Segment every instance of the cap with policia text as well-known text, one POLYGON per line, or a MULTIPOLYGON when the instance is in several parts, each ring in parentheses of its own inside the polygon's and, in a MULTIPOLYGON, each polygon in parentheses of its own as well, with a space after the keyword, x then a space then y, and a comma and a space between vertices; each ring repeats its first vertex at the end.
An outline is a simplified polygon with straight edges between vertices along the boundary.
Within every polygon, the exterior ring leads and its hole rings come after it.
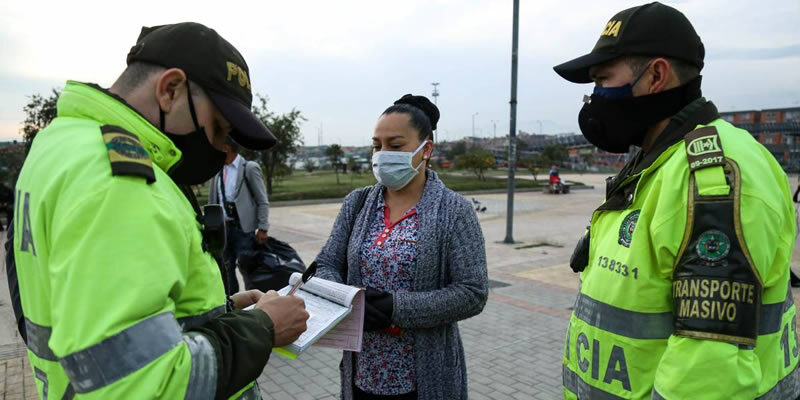
POLYGON ((590 83, 589 68, 623 56, 654 56, 675 58, 696 66, 702 70, 705 51, 702 42, 690 22, 680 11, 658 2, 655 2, 624 10, 616 14, 605 26, 595 46, 590 53, 554 67, 555 72, 567 80, 577 83, 590 83))
POLYGON ((136 44, 131 49, 127 57, 127 65, 136 62, 145 62, 169 68, 179 68, 185 72, 188 78, 202 87, 214 104, 230 123, 232 127, 231 136, 244 147, 255 150, 265 150, 276 144, 276 138, 261 121, 251 112, 252 94, 248 66, 239 52, 215 31, 201 24, 189 22, 151 27, 143 27, 136 44))

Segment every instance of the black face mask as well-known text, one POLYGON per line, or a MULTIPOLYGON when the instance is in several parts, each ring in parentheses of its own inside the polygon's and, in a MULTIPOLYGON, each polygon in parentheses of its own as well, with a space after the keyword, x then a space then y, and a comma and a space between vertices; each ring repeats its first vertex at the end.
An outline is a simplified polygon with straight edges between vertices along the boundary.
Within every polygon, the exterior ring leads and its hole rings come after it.
POLYGON ((210 144, 204 129, 198 123, 192 97, 189 91, 189 85, 187 80, 187 93, 190 111, 195 128, 195 130, 187 134, 181 135, 165 132, 165 113, 160 108, 160 129, 175 145, 182 153, 181 159, 168 171, 168 175, 177 183, 182 184, 194 185, 203 183, 212 177, 223 168, 226 157, 226 153, 215 148, 210 144))
POLYGON ((641 146, 648 128, 657 122, 674 115, 691 102, 701 96, 700 84, 702 78, 699 76, 684 85, 658 93, 644 96, 618 98, 606 97, 602 95, 604 88, 598 88, 588 100, 584 99, 585 103, 579 114, 579 126, 586 139, 599 148, 612 153, 623 153, 628 151, 630 145, 641 146))

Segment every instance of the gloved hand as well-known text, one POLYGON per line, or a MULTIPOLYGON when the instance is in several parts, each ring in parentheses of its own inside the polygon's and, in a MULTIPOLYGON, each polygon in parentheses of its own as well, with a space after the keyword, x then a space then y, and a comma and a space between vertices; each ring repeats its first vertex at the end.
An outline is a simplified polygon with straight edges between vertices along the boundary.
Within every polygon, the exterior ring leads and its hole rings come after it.
POLYGON ((364 331, 377 331, 382 330, 391 326, 391 321, 393 310, 393 297, 391 293, 377 289, 367 288, 365 295, 365 314, 364 331))
POLYGON ((570 259, 570 268, 576 273, 582 272, 588 264, 589 259, 590 232, 588 226, 585 233, 578 242, 570 259))

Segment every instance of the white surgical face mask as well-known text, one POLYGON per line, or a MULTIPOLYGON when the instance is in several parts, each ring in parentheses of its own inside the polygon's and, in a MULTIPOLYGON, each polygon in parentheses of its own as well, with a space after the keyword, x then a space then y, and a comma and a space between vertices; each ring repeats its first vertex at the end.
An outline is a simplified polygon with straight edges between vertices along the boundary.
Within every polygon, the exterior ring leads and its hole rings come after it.
POLYGON ((415 168, 412 164, 412 159, 425 145, 428 141, 424 141, 414 152, 390 151, 381 151, 377 152, 372 155, 372 166, 374 175, 379 183, 394 191, 400 190, 404 187, 419 173, 419 169, 425 164, 425 159, 415 168))

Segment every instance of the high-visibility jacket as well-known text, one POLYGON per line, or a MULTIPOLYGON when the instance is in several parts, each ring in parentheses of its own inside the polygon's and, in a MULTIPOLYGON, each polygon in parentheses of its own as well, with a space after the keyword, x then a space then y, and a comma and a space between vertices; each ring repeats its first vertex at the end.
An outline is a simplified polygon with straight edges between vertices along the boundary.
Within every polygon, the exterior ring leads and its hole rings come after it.
MULTIPOLYGON (((256 344, 261 369, 266 361, 273 338, 270 318, 261 311, 226 313, 224 288, 216 262, 204 249, 201 227, 191 204, 165 171, 179 161, 181 154, 170 140, 122 100, 93 85, 68 82, 58 101, 58 115, 47 128, 37 134, 16 185, 14 246, 22 304, 26 319, 28 354, 40 398, 135 399, 212 399, 219 382, 228 382, 218 367, 222 359, 230 363, 231 356, 217 334, 202 327, 224 318, 231 327, 239 323, 233 320, 249 319, 257 326, 263 326, 263 344, 256 344)), ((252 377, 234 390, 246 398, 261 398, 252 377)))
POLYGON ((771 154, 746 131, 718 118, 694 130, 664 150, 649 166, 625 179, 591 217, 588 266, 580 273, 580 289, 567 331, 563 369, 563 390, 565 399, 795 399, 800 393, 798 370, 798 346, 795 329, 795 309, 789 286, 789 269, 796 229, 787 177, 771 154))

